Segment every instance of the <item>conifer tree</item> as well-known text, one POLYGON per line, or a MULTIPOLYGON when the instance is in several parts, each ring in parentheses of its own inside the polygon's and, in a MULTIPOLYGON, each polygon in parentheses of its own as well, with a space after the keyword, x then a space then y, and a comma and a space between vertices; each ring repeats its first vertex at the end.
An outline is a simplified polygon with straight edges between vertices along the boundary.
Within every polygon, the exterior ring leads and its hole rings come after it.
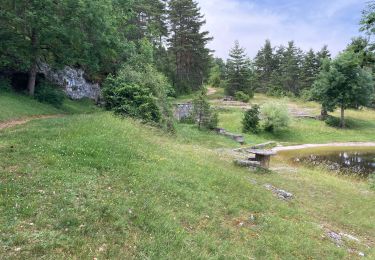
POLYGON ((319 62, 317 57, 313 49, 310 49, 304 56, 303 58, 301 76, 301 89, 307 89, 311 88, 319 72, 319 62))
POLYGON ((256 83, 256 86, 260 88, 268 88, 271 81, 272 74, 276 67, 273 50, 270 40, 266 40, 265 45, 258 52, 255 58, 254 63, 256 83))
POLYGON ((231 50, 229 54, 229 58, 227 62, 227 86, 226 91, 228 95, 235 95, 236 92, 241 91, 253 97, 254 91, 252 81, 252 75, 251 64, 249 58, 248 58, 244 48, 240 47, 239 43, 237 40, 234 47, 231 50))
POLYGON ((169 49, 174 61, 174 85, 178 93, 187 93, 201 88, 209 73, 210 55, 210 50, 206 47, 207 43, 213 38, 208 37, 208 32, 200 30, 205 23, 203 15, 201 15, 197 2, 190 0, 171 0, 169 3, 169 11, 168 11, 171 33, 169 41, 169 49))
POLYGON ((300 91, 300 79, 301 71, 302 51, 296 47, 294 42, 290 41, 287 48, 285 50, 282 57, 280 66, 281 74, 281 78, 283 89, 287 92, 293 93, 294 95, 298 95, 300 91))

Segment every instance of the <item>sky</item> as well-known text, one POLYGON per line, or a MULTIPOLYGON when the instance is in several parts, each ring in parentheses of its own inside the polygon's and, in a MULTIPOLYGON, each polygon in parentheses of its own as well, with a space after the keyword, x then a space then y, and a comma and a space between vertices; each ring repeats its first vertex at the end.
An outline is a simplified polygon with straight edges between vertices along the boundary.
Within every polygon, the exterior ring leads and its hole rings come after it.
POLYGON ((249 56, 254 57, 259 49, 263 46, 266 39, 270 39, 272 44, 276 46, 281 44, 286 45, 288 41, 294 40, 297 46, 306 51, 311 48, 318 50, 327 45, 334 56, 344 49, 353 37, 360 35, 359 30, 359 23, 362 11, 366 6, 367 0, 196 0, 201 8, 207 22, 204 29, 209 31, 214 40, 208 46, 215 51, 214 55, 225 59, 233 45, 235 40, 239 41, 241 46, 245 47, 249 56))

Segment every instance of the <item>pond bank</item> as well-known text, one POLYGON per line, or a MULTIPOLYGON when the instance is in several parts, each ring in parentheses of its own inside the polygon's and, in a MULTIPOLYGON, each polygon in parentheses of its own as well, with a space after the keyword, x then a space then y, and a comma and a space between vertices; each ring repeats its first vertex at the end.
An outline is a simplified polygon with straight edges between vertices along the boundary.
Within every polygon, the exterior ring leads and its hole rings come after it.
POLYGON ((375 148, 375 142, 347 142, 345 143, 339 142, 337 143, 315 144, 308 144, 289 146, 281 146, 273 148, 272 151, 276 152, 289 151, 305 149, 309 148, 332 147, 366 147, 371 148, 371 147, 375 148))

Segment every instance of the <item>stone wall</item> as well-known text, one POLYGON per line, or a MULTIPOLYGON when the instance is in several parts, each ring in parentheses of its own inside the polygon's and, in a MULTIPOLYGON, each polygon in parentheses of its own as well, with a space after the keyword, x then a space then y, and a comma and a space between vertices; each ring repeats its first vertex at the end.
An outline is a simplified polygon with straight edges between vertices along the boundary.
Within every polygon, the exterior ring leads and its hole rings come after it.
POLYGON ((47 79, 63 87, 67 95, 72 99, 76 99, 89 98, 94 100, 98 100, 100 98, 101 92, 99 84, 95 83, 91 83, 84 78, 84 71, 81 69, 77 69, 69 67, 68 66, 61 70, 54 70, 46 64, 39 64, 39 72, 45 75, 47 79))
POLYGON ((191 103, 186 103, 182 104, 176 104, 174 110, 174 117, 179 121, 186 118, 190 116, 193 111, 193 104, 191 103))

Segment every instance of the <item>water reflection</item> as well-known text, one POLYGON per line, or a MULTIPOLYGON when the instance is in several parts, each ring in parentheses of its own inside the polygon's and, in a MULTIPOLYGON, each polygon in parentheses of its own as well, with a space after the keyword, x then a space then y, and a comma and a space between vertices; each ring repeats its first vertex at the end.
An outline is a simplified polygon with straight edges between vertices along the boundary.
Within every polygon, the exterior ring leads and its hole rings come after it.
POLYGON ((375 174, 375 152, 329 152, 331 153, 319 154, 311 154, 307 156, 303 157, 294 158, 294 162, 300 162, 315 166, 323 166, 327 168, 332 171, 345 174, 353 174, 358 175, 362 177, 367 177, 372 174, 375 174))

